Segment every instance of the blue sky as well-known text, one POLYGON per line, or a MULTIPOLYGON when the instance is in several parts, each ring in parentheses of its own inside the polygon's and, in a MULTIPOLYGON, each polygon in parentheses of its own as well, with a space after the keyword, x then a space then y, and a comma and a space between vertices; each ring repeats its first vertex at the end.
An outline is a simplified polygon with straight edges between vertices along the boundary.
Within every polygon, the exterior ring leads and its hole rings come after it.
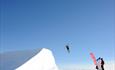
POLYGON ((91 59, 89 55, 90 52, 93 52, 96 56, 97 57, 101 56, 102 57, 106 60, 112 60, 114 59, 115 41, 115 36, 114 32, 115 28, 115 23, 114 18, 115 20, 115 13, 114 15, 115 9, 115 4, 114 0, 9 0, 1 0, 1 28, 0 32, 1 37, 0 38, 1 48, 1 52, 3 52, 19 50, 33 49, 46 47, 47 48, 51 48, 54 53, 57 63, 62 64, 76 64, 88 63, 86 62, 93 63, 89 61, 91 60, 91 59), (71 48, 71 52, 69 55, 66 51, 64 47, 64 46, 69 43, 71 48))

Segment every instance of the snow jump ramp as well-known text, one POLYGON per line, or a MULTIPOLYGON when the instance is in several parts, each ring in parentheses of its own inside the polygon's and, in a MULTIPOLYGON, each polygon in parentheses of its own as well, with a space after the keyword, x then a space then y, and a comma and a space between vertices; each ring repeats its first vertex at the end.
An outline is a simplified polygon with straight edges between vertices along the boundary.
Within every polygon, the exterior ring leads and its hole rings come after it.
POLYGON ((12 53, 9 54, 9 57, 8 55, 7 57, 8 53, 4 55, 2 53, 2 56, 0 57, 2 61, 1 65, 0 66, 1 70, 58 70, 58 68, 55 62, 55 60, 51 50, 44 48, 39 51, 37 50, 36 52, 34 49, 34 52, 32 51, 27 52, 27 50, 25 54, 25 52, 18 52, 18 54, 14 53, 12 54, 14 55, 11 55, 12 53))

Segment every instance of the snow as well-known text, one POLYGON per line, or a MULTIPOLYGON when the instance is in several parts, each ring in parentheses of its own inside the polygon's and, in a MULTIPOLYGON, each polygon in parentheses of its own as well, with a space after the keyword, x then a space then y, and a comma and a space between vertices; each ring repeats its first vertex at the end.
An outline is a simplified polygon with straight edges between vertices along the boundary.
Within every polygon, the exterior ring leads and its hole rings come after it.
POLYGON ((22 65, 16 69, 14 70, 58 70, 58 68, 56 64, 55 65, 55 60, 52 53, 49 49, 43 48, 39 53, 26 62, 22 65))

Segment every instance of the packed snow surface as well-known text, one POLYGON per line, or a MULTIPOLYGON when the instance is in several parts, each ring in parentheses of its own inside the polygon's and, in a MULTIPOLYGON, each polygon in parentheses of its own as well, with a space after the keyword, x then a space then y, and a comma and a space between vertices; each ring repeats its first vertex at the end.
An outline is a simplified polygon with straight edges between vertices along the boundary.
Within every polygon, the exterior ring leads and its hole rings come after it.
POLYGON ((58 70, 58 68, 56 64, 55 65, 55 60, 52 53, 49 49, 43 48, 39 53, 26 62, 15 70, 58 70))

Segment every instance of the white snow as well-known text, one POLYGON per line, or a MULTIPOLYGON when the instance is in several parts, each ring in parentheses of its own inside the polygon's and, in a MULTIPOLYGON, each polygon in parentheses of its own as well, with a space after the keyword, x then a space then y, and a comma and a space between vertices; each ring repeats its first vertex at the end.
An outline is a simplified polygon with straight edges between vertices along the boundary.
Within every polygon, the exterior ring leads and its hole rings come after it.
POLYGON ((58 70, 58 68, 56 64, 55 65, 55 60, 52 53, 49 49, 43 48, 40 52, 29 60, 25 63, 16 69, 17 70, 58 70))

